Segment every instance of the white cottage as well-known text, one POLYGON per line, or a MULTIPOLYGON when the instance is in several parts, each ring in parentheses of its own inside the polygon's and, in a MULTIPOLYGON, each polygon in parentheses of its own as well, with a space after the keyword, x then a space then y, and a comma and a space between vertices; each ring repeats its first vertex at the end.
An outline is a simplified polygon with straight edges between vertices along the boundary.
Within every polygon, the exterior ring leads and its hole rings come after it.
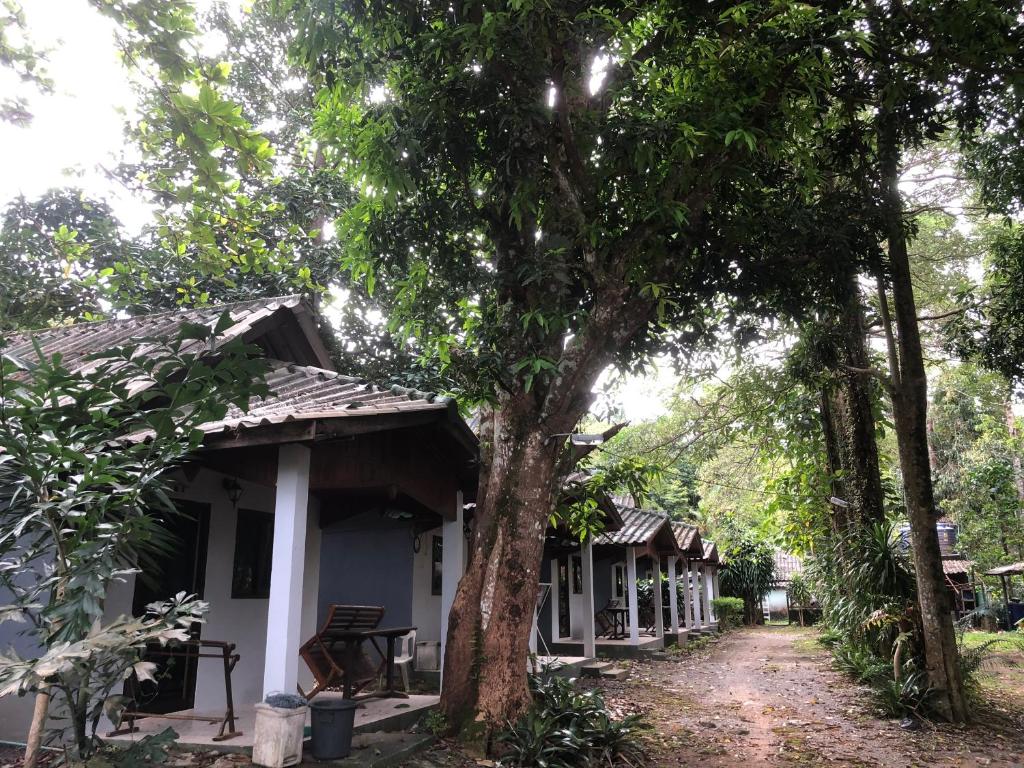
MULTIPOLYGON (((299 656, 300 645, 315 633, 331 603, 382 606, 382 626, 416 626, 423 666, 434 668, 442 657, 447 618, 466 557, 464 506, 474 498, 477 475, 477 441, 450 399, 399 387, 382 388, 336 372, 316 329, 315 313, 300 297, 289 297, 49 329, 16 337, 4 352, 31 357, 33 341, 47 354, 63 353, 65 365, 73 369, 86 355, 142 337, 173 337, 183 322, 213 324, 226 309, 234 322, 225 335, 258 345, 272 362, 268 397, 205 427, 206 439, 195 459, 177 473, 177 502, 188 515, 173 521, 179 549, 152 584, 131 577, 111 587, 104 607, 109 617, 140 611, 147 602, 184 590, 201 595, 211 606, 200 639, 230 644, 239 657, 229 678, 243 732, 253 704, 271 692, 292 692, 312 681, 299 656)), ((142 704, 150 711, 191 714, 224 712, 226 689, 222 665, 215 659, 187 659, 142 704)), ((23 740, 32 708, 28 699, 0 698, 0 739, 23 740)), ((0 647, 25 647, 16 624, 0 624, 0 647)))

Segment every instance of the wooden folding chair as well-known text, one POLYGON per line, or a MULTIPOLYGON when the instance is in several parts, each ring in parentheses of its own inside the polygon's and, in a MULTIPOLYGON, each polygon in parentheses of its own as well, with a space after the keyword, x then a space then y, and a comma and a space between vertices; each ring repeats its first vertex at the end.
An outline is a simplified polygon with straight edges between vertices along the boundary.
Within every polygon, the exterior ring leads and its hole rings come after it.
MULTIPOLYGON (((307 694, 299 686, 299 693, 308 700, 327 688, 343 684, 348 676, 352 695, 360 691, 376 679, 379 673, 380 663, 374 664, 362 649, 353 661, 348 662, 345 657, 346 648, 352 641, 346 638, 347 633, 376 629, 385 613, 382 606, 363 606, 332 604, 322 628, 300 647, 299 654, 312 672, 315 684, 307 694)), ((385 656, 371 637, 371 641, 382 660, 385 656)))
POLYGON ((595 634, 600 637, 609 636, 614 635, 614 620, 607 609, 612 608, 619 608, 619 601, 613 599, 608 602, 605 607, 596 612, 595 617, 595 634))

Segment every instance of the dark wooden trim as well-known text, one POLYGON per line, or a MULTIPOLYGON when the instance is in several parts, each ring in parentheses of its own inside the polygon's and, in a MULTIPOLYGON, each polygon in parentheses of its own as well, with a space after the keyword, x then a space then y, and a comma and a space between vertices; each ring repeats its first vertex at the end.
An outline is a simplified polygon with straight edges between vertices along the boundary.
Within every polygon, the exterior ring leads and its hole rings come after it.
POLYGON ((318 366, 334 372, 336 368, 328 350, 321 339, 313 310, 303 301, 293 312, 299 326, 304 332, 311 351, 318 361, 318 366))
POLYGON ((234 448, 297 442, 312 441, 316 436, 316 420, 302 420, 231 429, 206 435, 201 452, 234 448))

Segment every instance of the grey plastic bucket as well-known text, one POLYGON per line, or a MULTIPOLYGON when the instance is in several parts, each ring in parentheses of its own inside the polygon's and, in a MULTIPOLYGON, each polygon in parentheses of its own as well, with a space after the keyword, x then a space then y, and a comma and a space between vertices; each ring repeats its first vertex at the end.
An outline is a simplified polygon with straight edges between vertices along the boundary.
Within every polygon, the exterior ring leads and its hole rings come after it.
POLYGON ((316 699, 310 703, 311 711, 311 734, 310 749, 314 758, 320 760, 331 760, 344 758, 350 754, 354 722, 355 710, 358 706, 357 702, 351 700, 338 698, 316 699))

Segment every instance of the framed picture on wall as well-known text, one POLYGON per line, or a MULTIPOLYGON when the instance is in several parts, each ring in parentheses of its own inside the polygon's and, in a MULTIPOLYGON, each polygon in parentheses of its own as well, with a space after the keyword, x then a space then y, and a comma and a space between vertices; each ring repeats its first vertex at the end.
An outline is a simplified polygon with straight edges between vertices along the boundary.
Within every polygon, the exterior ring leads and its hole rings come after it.
POLYGON ((437 596, 442 595, 443 574, 442 576, 443 538, 440 536, 432 536, 431 559, 431 594, 437 596))

